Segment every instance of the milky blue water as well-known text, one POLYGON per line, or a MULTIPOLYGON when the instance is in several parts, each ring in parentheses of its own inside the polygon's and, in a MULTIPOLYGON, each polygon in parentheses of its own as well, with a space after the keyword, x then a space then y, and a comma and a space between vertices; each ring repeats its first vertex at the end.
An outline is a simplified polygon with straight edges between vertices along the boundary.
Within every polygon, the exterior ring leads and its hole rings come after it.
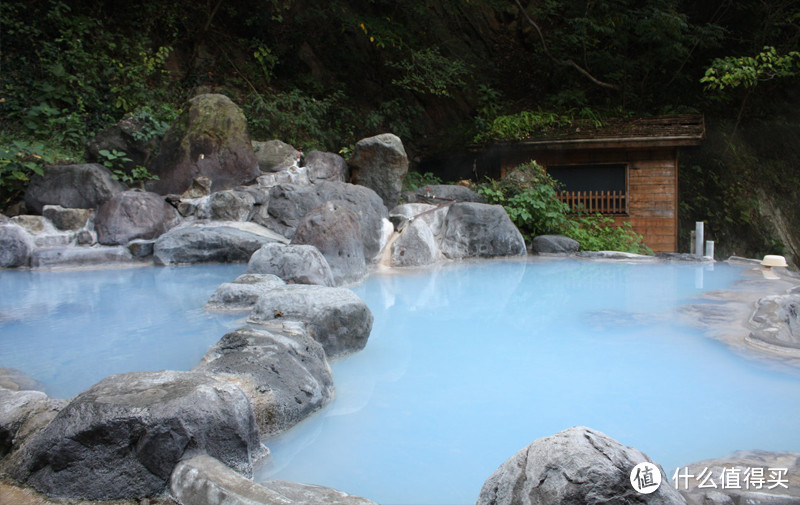
POLYGON ((742 275, 739 268, 723 265, 632 264, 555 259, 533 259, 447 266, 433 273, 376 274, 354 289, 369 305, 376 319, 366 350, 333 363, 337 396, 330 406, 278 438, 268 441, 273 461, 258 471, 257 479, 277 478, 329 486, 384 504, 473 504, 485 479, 505 460, 532 441, 576 425, 586 425, 643 451, 659 462, 670 476, 679 465, 728 454, 736 449, 800 450, 800 373, 750 360, 679 322, 678 306, 695 302, 702 291, 727 288, 742 275))
MULTIPOLYGON (((800 450, 800 373, 743 357, 679 321, 679 306, 697 302, 703 291, 729 288, 741 275, 741 268, 725 265, 641 264, 538 258, 447 265, 437 270, 373 275, 353 290, 368 303, 376 319, 366 350, 332 363, 337 393, 332 404, 280 437, 266 441, 273 454, 272 462, 259 470, 257 478, 278 478, 331 486, 384 504, 473 504, 485 479, 505 460, 533 440, 576 425, 586 425, 649 454, 671 475, 676 467, 740 449, 800 450)), ((218 316, 201 310, 214 288, 244 272, 243 264, 85 271, 47 272, 0 270, 0 365, 21 369, 45 384, 48 394, 67 399, 106 376, 134 370, 191 369, 223 334, 241 324, 240 316, 218 316)))
POLYGON ((59 271, 0 270, 0 366, 19 369, 44 384, 46 393, 57 398, 69 398, 109 375, 133 371, 172 369, 188 370, 197 364, 210 346, 236 325, 237 317, 216 315, 204 311, 203 306, 220 283, 231 281, 246 269, 246 265, 207 265, 199 266, 59 271))

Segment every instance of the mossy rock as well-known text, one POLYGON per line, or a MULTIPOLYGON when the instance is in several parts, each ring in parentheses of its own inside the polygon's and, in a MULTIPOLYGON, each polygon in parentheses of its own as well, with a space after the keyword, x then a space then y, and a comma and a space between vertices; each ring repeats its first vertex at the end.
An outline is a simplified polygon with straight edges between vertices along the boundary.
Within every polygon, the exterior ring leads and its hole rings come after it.
POLYGON ((161 143, 158 155, 154 161, 150 171, 160 179, 148 183, 148 189, 161 194, 181 193, 190 187, 195 177, 206 176, 212 181, 212 191, 220 191, 253 181, 260 173, 247 128, 246 119, 241 109, 226 96, 218 94, 202 94, 190 100, 182 113, 168 131, 161 143))

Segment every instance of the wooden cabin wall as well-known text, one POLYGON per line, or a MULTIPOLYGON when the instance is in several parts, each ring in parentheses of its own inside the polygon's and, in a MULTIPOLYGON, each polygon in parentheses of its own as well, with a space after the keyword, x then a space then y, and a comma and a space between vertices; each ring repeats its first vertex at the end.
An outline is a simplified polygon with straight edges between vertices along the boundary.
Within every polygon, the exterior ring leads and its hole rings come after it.
POLYGON ((599 164, 610 163, 626 163, 628 167, 627 175, 628 183, 628 214, 624 216, 612 216, 618 225, 626 221, 631 222, 633 229, 644 237, 644 243, 655 252, 677 252, 678 234, 678 170, 677 149, 673 147, 646 149, 582 149, 578 150, 562 149, 539 150, 528 148, 505 153, 501 165, 501 171, 503 175, 519 164, 535 159, 541 166, 599 164))

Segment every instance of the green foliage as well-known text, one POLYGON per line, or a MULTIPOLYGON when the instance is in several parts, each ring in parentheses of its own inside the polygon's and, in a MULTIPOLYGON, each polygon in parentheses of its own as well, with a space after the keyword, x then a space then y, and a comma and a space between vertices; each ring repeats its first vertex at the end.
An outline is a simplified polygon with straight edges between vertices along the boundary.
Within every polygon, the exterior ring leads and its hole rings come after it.
POLYGON ((102 164, 111 170, 113 178, 122 182, 130 186, 143 187, 144 183, 150 180, 158 180, 159 177, 149 172, 147 168, 137 164, 133 169, 129 171, 125 169, 126 164, 134 161, 128 157, 126 152, 113 149, 111 151, 104 149, 97 152, 102 159, 102 164))
POLYGON ((522 234, 530 241, 535 235, 561 233, 567 225, 569 207, 557 198, 557 182, 548 175, 535 161, 518 166, 508 177, 499 181, 491 180, 478 187, 478 191, 489 203, 502 205, 522 234))
POLYGON ((50 161, 43 154, 45 150, 43 144, 20 141, 0 142, 0 210, 4 210, 8 206, 21 198, 32 175, 42 175, 45 164, 50 161))
POLYGON ((392 83, 404 89, 418 93, 452 97, 451 89, 465 85, 464 79, 468 73, 466 65, 462 61, 455 59, 450 59, 442 55, 439 48, 435 46, 412 51, 409 57, 399 62, 394 63, 390 62, 389 66, 401 72, 401 78, 393 79, 392 83))
POLYGON ((700 82, 704 84, 705 90, 713 93, 715 97, 726 99, 731 97, 731 91, 738 89, 752 90, 761 82, 800 75, 800 51, 791 51, 783 55, 779 55, 775 47, 765 46, 761 52, 754 56, 718 58, 713 60, 700 82))
POLYGON ((565 235, 579 242, 582 250, 587 251, 619 251, 640 254, 653 254, 652 250, 643 243, 643 237, 634 231, 630 222, 625 222, 620 226, 616 225, 614 219, 599 214, 585 215, 572 219, 564 231, 565 235))
POLYGON ((414 191, 427 186, 442 184, 442 179, 430 172, 421 173, 419 172, 408 172, 406 176, 403 180, 403 191, 406 192, 414 191))
POLYGON ((549 130, 569 127, 579 121, 589 127, 597 127, 602 126, 603 122, 602 116, 586 106, 576 114, 569 113, 565 114, 542 110, 534 111, 526 110, 515 114, 498 116, 491 123, 488 127, 474 138, 474 142, 486 142, 496 140, 506 141, 523 139, 549 130))

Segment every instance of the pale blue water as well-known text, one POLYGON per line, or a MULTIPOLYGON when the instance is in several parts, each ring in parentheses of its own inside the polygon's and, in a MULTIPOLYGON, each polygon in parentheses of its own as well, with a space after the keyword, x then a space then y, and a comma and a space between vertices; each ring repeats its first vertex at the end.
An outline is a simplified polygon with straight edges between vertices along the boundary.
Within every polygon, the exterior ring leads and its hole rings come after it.
POLYGON ((662 465, 670 477, 678 466, 744 449, 800 450, 800 373, 749 360, 677 321, 677 306, 694 302, 702 291, 728 288, 741 274, 739 268, 723 265, 631 264, 555 259, 533 259, 448 266, 434 273, 376 274, 354 289, 369 305, 376 319, 366 350, 333 363, 337 396, 330 406, 280 437, 267 441, 274 462, 258 471, 256 479, 274 478, 326 485, 384 504, 470 504, 476 501, 481 485, 502 462, 532 441, 575 425, 586 425, 645 452, 662 465))
POLYGON ((44 384, 46 393, 57 398, 69 398, 107 376, 122 372, 169 369, 187 370, 195 366, 209 348, 236 324, 237 316, 220 316, 203 311, 203 306, 219 284, 231 281, 246 269, 246 265, 206 265, 198 266, 43 272, 19 270, 0 270, 0 366, 19 369, 44 384))
MULTIPOLYGON (((281 437, 266 441, 273 452, 273 464, 260 469, 257 478, 277 478, 326 485, 369 498, 381 504, 473 504, 485 479, 506 459, 535 439, 575 425, 587 425, 648 453, 671 474, 678 465, 727 454, 735 449, 800 450, 800 373, 745 358, 677 321, 678 306, 695 302, 703 291, 729 288, 741 274, 740 268, 723 265, 636 264, 533 258, 523 261, 492 261, 450 265, 434 271, 374 275, 353 289, 370 305, 376 320, 366 350, 333 363, 337 395, 332 404, 281 437)), ((201 309, 218 284, 229 281, 244 271, 244 265, 59 272, 0 271, 0 366, 19 368, 44 383, 51 396, 67 398, 110 374, 136 370, 190 369, 224 333, 241 324, 240 316, 218 316, 201 309)))

